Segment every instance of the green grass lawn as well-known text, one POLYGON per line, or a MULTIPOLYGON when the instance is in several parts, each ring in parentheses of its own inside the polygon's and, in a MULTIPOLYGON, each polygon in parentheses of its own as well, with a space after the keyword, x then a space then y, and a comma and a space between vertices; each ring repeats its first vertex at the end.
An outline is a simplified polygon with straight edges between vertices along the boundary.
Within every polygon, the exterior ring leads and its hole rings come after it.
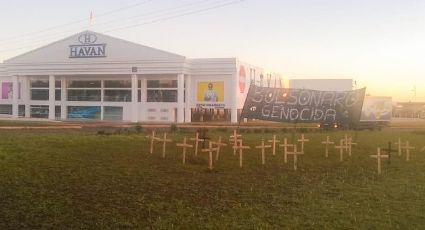
MULTIPOLYGON (((170 143, 165 160, 161 156, 161 146, 157 143, 154 155, 148 154, 149 148, 144 134, 98 135, 88 132, 4 131, 0 132, 0 229, 80 229, 122 229, 126 228, 181 229, 386 229, 423 229, 425 225, 425 155, 417 150, 413 151, 410 162, 405 162, 405 157, 393 156, 390 164, 383 162, 383 175, 377 175, 377 162, 368 155, 376 153, 376 146, 385 147, 388 141, 396 141, 398 137, 408 140, 418 149, 425 145, 425 132, 386 130, 379 132, 364 131, 355 133, 349 132, 358 144, 353 150, 353 156, 341 162, 335 150, 331 150, 329 158, 324 158, 324 148, 318 144, 329 134, 332 139, 343 138, 344 132, 316 133, 305 134, 311 141, 306 144, 306 153, 299 158, 298 171, 294 171, 292 163, 284 164, 281 152, 273 157, 268 150, 265 167, 261 165, 260 150, 252 149, 245 152, 243 168, 239 168, 239 159, 228 146, 212 171, 208 171, 208 155, 204 153, 197 157, 189 154, 186 165, 182 165, 180 150, 170 143)), ((253 147, 261 143, 261 138, 271 138, 272 133, 256 134, 244 134, 245 143, 253 147)), ((193 132, 169 134, 175 141, 181 141, 184 135, 193 136, 193 132)), ((228 137, 230 133, 209 133, 214 139, 220 135, 228 137)), ((291 139, 293 134, 276 133, 281 139, 285 136, 291 139)))

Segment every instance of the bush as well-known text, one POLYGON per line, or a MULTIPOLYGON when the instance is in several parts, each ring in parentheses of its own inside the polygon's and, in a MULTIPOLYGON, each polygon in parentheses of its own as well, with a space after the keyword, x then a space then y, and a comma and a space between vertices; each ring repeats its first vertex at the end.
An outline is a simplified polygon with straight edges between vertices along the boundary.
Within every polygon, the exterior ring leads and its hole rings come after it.
POLYGON ((178 131, 178 128, 176 124, 171 124, 170 129, 171 133, 172 131, 173 133, 178 131))
POLYGON ((136 125, 134 128, 135 132, 139 133, 143 132, 143 127, 140 125, 136 125))

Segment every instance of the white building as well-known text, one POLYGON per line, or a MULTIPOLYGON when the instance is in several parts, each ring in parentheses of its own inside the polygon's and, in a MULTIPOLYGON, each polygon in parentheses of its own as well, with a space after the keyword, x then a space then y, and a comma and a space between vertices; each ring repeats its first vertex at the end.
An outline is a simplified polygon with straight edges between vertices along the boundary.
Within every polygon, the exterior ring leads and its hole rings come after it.
POLYGON ((0 66, 0 115, 14 118, 23 117, 68 120, 78 119, 91 120, 115 120, 137 122, 183 122, 216 120, 237 122, 238 114, 242 107, 251 82, 272 86, 281 86, 279 75, 267 75, 263 69, 242 62, 235 58, 203 59, 191 59, 175 54, 148 47, 90 31, 85 31, 5 61, 0 66))

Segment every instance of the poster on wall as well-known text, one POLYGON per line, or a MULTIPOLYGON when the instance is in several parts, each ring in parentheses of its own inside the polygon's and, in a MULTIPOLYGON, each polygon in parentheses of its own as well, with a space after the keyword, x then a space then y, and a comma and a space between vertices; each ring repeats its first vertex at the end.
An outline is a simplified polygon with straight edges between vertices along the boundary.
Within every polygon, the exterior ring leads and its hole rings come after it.
POLYGON ((282 122, 307 123, 311 122, 324 123, 328 123, 349 124, 359 122, 363 103, 365 95, 365 88, 351 91, 323 91, 303 89, 273 88, 262 87, 251 84, 241 117, 243 118, 282 122))
POLYGON ((100 120, 101 116, 101 107, 99 106, 69 106, 68 109, 68 118, 71 119, 89 119, 100 120))
POLYGON ((223 108, 225 107, 224 100, 224 81, 217 81, 215 82, 209 81, 207 82, 198 82, 197 89, 197 107, 206 108, 223 108))
POLYGON ((12 99, 13 97, 13 84, 10 82, 2 82, 2 99, 12 99))

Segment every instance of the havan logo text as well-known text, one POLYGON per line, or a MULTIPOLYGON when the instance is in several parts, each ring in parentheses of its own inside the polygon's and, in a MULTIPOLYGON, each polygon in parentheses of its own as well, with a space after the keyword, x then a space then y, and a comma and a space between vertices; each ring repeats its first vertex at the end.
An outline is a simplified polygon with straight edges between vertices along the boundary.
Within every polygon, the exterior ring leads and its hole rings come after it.
POLYGON ((94 34, 82 34, 78 39, 78 41, 82 44, 80 45, 70 45, 70 58, 89 58, 106 57, 106 44, 94 44, 97 40, 97 36, 94 34))

